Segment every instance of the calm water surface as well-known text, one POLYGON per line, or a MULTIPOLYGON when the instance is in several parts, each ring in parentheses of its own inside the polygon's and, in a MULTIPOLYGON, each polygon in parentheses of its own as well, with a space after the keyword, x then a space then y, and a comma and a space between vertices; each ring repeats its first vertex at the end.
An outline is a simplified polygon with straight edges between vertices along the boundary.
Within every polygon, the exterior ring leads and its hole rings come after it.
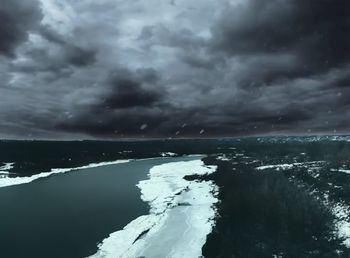
POLYGON ((147 178, 147 174, 150 168, 163 163, 199 159, 192 157, 181 157, 177 158, 159 158, 86 169, 69 173, 57 175, 35 181, 29 184, 0 188, 0 257, 9 258, 55 258, 84 257, 93 254, 97 251, 97 244, 111 233, 121 229, 132 220, 143 214, 147 214, 149 210, 148 205, 140 200, 140 192, 136 185, 139 181, 147 178))

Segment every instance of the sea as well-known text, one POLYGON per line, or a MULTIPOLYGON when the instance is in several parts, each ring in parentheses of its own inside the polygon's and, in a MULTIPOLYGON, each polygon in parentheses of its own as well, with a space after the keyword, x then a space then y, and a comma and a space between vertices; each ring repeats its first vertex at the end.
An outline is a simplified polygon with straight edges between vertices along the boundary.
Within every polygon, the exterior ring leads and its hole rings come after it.
POLYGON ((149 172, 153 167, 168 163, 202 159, 207 166, 215 165, 219 169, 212 175, 191 180, 211 180, 219 189, 217 196, 220 200, 216 206, 217 216, 216 223, 203 248, 204 257, 292 257, 349 257, 350 241, 350 136, 271 136, 265 137, 195 139, 154 139, 106 141, 18 141, 0 140, 0 258, 36 258, 87 257, 96 253, 100 243, 112 233, 121 230, 129 223, 137 218, 150 212, 150 204, 142 200, 138 183, 149 178, 149 172))

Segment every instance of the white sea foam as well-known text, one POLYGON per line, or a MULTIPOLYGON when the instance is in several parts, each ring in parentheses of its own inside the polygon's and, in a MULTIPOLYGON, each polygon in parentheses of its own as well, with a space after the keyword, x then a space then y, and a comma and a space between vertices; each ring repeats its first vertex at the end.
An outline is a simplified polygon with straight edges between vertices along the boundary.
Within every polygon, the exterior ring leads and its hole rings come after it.
POLYGON ((325 161, 311 161, 309 162, 299 162, 287 164, 283 164, 267 165, 261 166, 254 168, 257 170, 273 169, 280 170, 285 170, 290 169, 296 167, 304 167, 312 165, 313 166, 319 164, 325 163, 325 161))
POLYGON ((45 172, 27 177, 16 177, 12 178, 8 177, 0 178, 0 187, 3 187, 29 183, 35 180, 40 178, 44 178, 50 176, 54 174, 64 173, 72 171, 103 166, 129 162, 131 160, 117 160, 117 161, 94 163, 84 166, 72 168, 55 168, 50 170, 52 171, 48 172, 45 172))
POLYGON ((292 164, 282 164, 272 165, 268 165, 256 167, 256 170, 274 169, 280 170, 279 169, 285 170, 283 169, 289 169, 296 165, 300 165, 302 163, 296 163, 292 164))
MULTIPOLYGON (((329 195, 325 192, 323 196, 323 201, 326 206, 330 206, 332 212, 335 217, 336 234, 339 238, 343 240, 343 244, 348 248, 350 248, 350 207, 344 204, 339 202, 337 203, 333 203, 329 201, 329 195)), ((314 178, 316 178, 320 175, 316 172, 323 167, 318 166, 327 163, 325 161, 314 161, 308 162, 285 164, 283 164, 260 166, 255 169, 259 170, 270 169, 283 170, 290 169, 296 167, 308 167, 308 172, 313 173, 314 178)), ((350 174, 350 170, 344 169, 330 169, 334 172, 339 172, 346 173, 350 174)), ((328 183, 332 187, 337 188, 338 186, 328 183)), ((317 193, 317 189, 310 193, 312 194, 317 193)))
POLYGON ((177 156, 177 154, 172 152, 162 152, 161 155, 163 157, 172 157, 177 156))
MULTIPOLYGON (((330 209, 335 218, 334 222, 335 226, 335 235, 337 235, 342 241, 343 239, 343 244, 348 248, 350 248, 350 207, 345 204, 342 202, 333 202, 329 200, 329 196, 328 192, 323 194, 322 202, 323 202, 325 206, 330 207, 330 209)), ((315 189, 311 193, 312 195, 315 194, 319 193, 319 191, 315 189)))
POLYGON ((218 189, 211 181, 188 181, 183 178, 187 175, 201 175, 211 173, 216 170, 216 166, 205 166, 201 160, 192 160, 194 161, 173 162, 155 166, 149 171, 149 179, 139 182, 138 186, 141 190, 142 196, 140 197, 151 205, 150 214, 142 216, 131 222, 122 230, 113 233, 99 245, 99 251, 91 257, 114 257, 112 258, 150 257, 154 258, 161 257, 177 258, 180 257, 199 257, 202 255, 201 250, 206 241, 206 237, 211 231, 214 224, 213 220, 216 212, 213 206, 217 201, 215 194, 218 189))
POLYGON ((337 203, 332 210, 333 213, 336 217, 336 226, 338 231, 338 235, 342 240, 343 238, 343 244, 348 248, 350 248, 350 219, 349 215, 350 211, 350 207, 347 207, 346 205, 339 203, 337 203))
POLYGON ((13 168, 14 164, 15 163, 4 163, 4 165, 2 166, 0 166, 0 175, 6 175, 10 173, 9 171, 13 168))
POLYGON ((224 161, 228 161, 232 160, 229 158, 224 154, 222 155, 217 156, 216 160, 217 159, 218 160, 224 161))
POLYGON ((331 169, 331 171, 336 172, 340 172, 350 174, 350 170, 346 169, 331 169))
POLYGON ((4 163, 4 165, 2 166, 0 166, 0 180, 4 178, 7 178, 10 173, 10 170, 13 168, 14 164, 15 163, 4 163))
POLYGON ((4 165, 2 166, 0 166, 0 171, 3 172, 8 172, 8 170, 11 170, 13 168, 14 164, 15 163, 4 163, 4 165))

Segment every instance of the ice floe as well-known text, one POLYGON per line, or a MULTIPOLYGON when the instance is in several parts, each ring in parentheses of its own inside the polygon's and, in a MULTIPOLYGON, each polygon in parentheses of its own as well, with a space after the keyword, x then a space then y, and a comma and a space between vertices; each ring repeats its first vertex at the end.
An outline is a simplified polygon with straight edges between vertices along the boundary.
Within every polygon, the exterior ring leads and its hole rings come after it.
POLYGON ((207 235, 211 232, 214 222, 216 211, 213 205, 218 201, 215 195, 218 190, 216 185, 209 181, 188 181, 183 178, 188 175, 200 175, 212 173, 216 170, 216 166, 205 166, 201 160, 194 160, 192 161, 172 162, 152 167, 149 173, 149 179, 139 182, 138 186, 141 191, 141 198, 150 204, 150 214, 142 216, 129 223, 124 229, 113 233, 100 244, 98 252, 91 257, 123 257, 127 258, 136 257, 153 257, 151 258, 164 257, 174 258, 183 257, 201 257, 202 253, 202 246, 205 244, 207 235))
POLYGON ((72 171, 84 169, 97 167, 116 164, 129 162, 131 160, 117 160, 117 161, 94 163, 84 166, 72 168, 54 168, 49 172, 45 172, 27 177, 12 177, 14 178, 8 177, 0 178, 0 187, 3 187, 29 183, 35 180, 40 178, 44 178, 50 176, 54 174, 64 173, 72 171))

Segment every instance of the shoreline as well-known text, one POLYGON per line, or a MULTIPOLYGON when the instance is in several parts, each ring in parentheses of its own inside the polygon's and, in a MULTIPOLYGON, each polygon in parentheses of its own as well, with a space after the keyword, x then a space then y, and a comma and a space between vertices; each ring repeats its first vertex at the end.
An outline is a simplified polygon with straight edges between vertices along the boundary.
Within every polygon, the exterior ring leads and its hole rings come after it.
MULTIPOLYGON (((11 162, 12 163, 4 163, 4 165, 0 167, 0 188, 5 187, 19 185, 29 183, 41 178, 45 178, 55 174, 61 174, 74 171, 105 166, 131 162, 134 161, 139 161, 156 159, 161 158, 179 157, 177 153, 167 152, 161 152, 159 157, 144 158, 136 159, 121 159, 109 161, 105 161, 96 163, 90 163, 90 164, 77 167, 65 168, 52 168, 50 171, 42 172, 28 176, 8 177, 8 175, 13 174, 10 170, 12 169, 15 163, 11 162)), ((183 155, 183 157, 201 157, 201 154, 191 154, 189 155, 183 155)))
MULTIPOLYGON (((123 160, 119 160, 107 162, 93 163, 84 166, 71 168, 53 168, 48 172, 43 172, 26 177, 4 177, 0 178, 0 188, 24 184, 29 183, 41 178, 45 178, 55 174, 67 173, 68 172, 80 170, 84 169, 93 168, 109 165, 113 165, 117 164, 126 163, 131 161, 133 160, 127 159, 123 160)), ((12 165, 14 163, 7 163, 12 165)))
POLYGON ((218 189, 216 185, 211 181, 188 181, 183 177, 194 175, 205 175, 210 174, 216 171, 216 166, 205 166, 204 161, 200 160, 171 162, 152 167, 149 172, 149 179, 141 181, 137 185, 141 191, 141 198, 150 205, 150 214, 139 217, 131 222, 121 230, 114 232, 100 243, 98 252, 90 257, 137 257, 141 256, 150 257, 190 257, 198 257, 202 255, 202 248, 206 241, 206 237, 212 230, 216 213, 214 205, 218 200, 216 196, 218 189))

